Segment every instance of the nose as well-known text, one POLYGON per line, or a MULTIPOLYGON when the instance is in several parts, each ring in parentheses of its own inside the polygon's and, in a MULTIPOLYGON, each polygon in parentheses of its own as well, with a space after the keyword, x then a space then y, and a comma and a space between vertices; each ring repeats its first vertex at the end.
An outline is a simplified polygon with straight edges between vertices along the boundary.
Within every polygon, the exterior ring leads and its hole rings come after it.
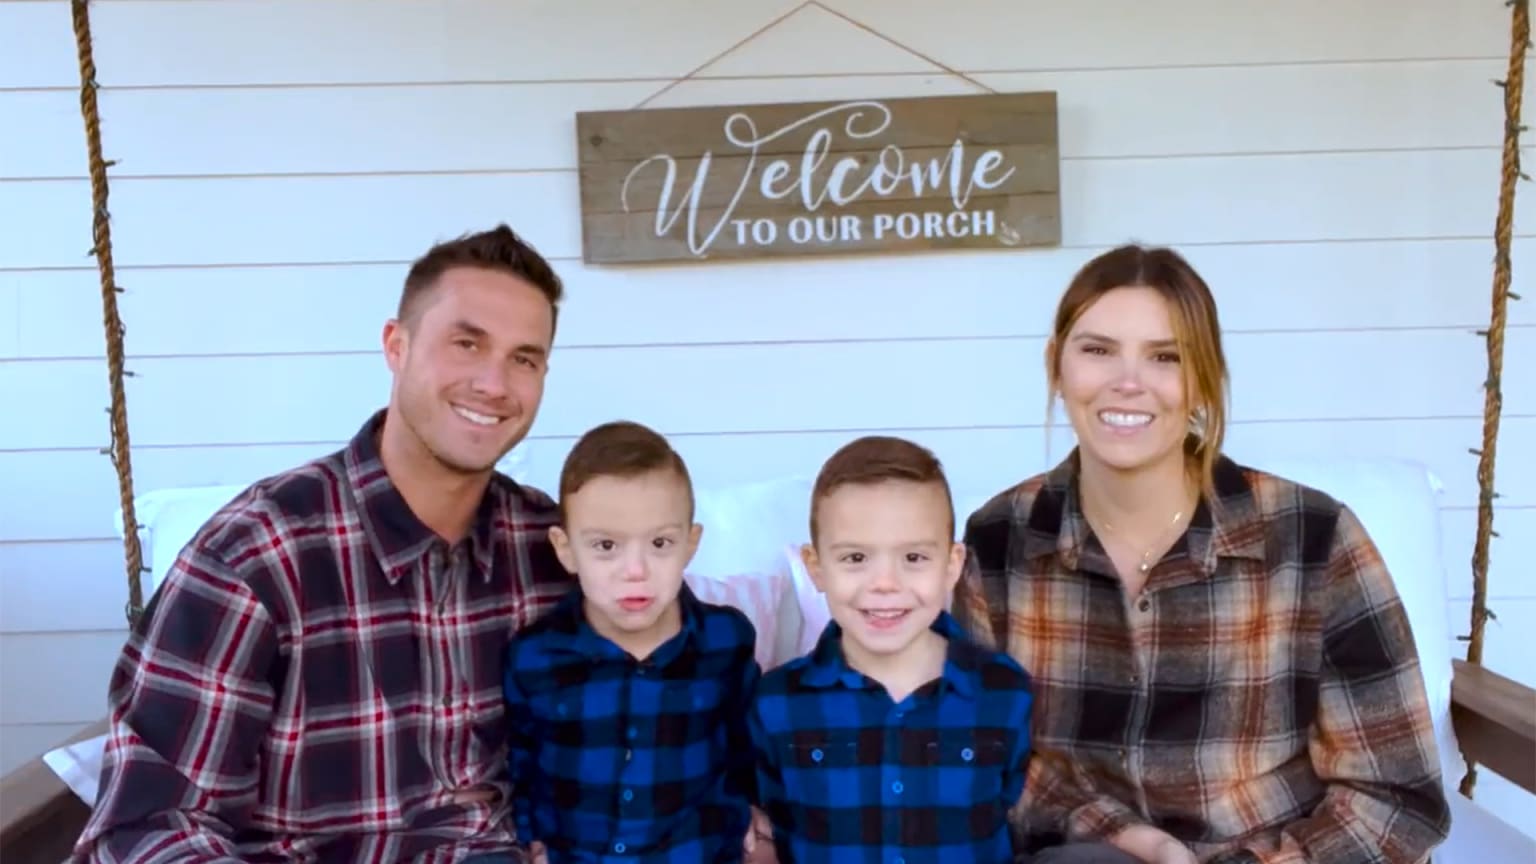
POLYGON ((876 593, 891 593, 899 590, 901 586, 895 562, 887 557, 874 571, 868 586, 869 590, 876 593))
POLYGON ((475 370, 471 380, 471 386, 477 395, 494 400, 506 398, 510 393, 509 375, 506 369, 499 363, 487 361, 479 365, 475 370))
POLYGON ((629 553, 624 560, 622 568, 622 577, 624 581, 629 582, 644 581, 648 574, 648 566, 643 550, 637 550, 629 553))
POLYGON ((1143 363, 1137 358, 1127 353, 1122 359, 1116 380, 1113 386, 1117 392, 1130 394, 1139 393, 1144 389, 1140 378, 1143 363))

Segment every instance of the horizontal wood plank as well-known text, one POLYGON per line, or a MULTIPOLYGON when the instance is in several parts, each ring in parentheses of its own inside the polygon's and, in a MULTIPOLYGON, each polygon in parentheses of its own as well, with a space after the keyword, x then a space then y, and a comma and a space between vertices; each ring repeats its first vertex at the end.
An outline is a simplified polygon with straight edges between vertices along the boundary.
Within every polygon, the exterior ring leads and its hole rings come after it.
MULTIPOLYGON (((1043 423, 1046 400, 1040 366, 1044 343, 1040 337, 934 341, 917 350, 903 342, 673 346, 556 350, 535 433, 572 436, 613 417, 630 417, 676 433, 922 427, 935 425, 1016 426, 1043 423), (683 395, 706 387, 712 398, 657 398, 656 381, 677 381, 683 395), (914 392, 941 394, 961 412, 940 417, 927 401, 910 398, 914 392), (859 398, 819 400, 812 412, 803 407, 807 393, 857 393, 859 398)), ((1236 334, 1225 343, 1233 378, 1232 418, 1238 421, 1478 416, 1485 357, 1476 339, 1457 331, 1236 334), (1349 358, 1392 356, 1393 378, 1349 358), (1296 387, 1296 381, 1328 382, 1326 389, 1296 387)), ((141 358, 125 383, 133 443, 158 445, 340 440, 351 436, 362 418, 387 400, 388 371, 376 352, 364 354, 141 358), (188 399, 217 408, 188 413, 188 399)), ((0 450, 105 446, 107 439, 107 373, 99 360, 62 360, 0 363, 0 397, 6 404, 49 405, 29 424, 0 426, 0 450)), ((1505 364, 1513 370, 1536 363, 1536 329, 1518 328, 1508 332, 1505 364)), ((1536 391, 1509 389, 1503 407, 1512 417, 1536 414, 1536 391)))
POLYGON ((663 231, 656 212, 600 213, 587 218, 583 252, 584 260, 596 264, 624 265, 637 263, 723 261, 780 256, 857 255, 860 261, 870 256, 965 250, 1030 250, 1058 245, 1061 236, 1060 197, 1054 192, 973 198, 965 211, 955 210, 945 202, 928 203, 897 199, 865 202, 855 214, 830 214, 813 218, 800 215, 791 201, 730 209, 699 210, 697 228, 691 232, 687 214, 671 230, 663 231))
MULTIPOLYGON (((661 0, 648 4, 643 15, 613 15, 603 0, 517 6, 488 0, 429 6, 405 0, 370 0, 363 20, 354 2, 283 0, 244 4, 202 0, 146 2, 95 3, 91 10, 97 63, 108 86, 217 85, 650 78, 661 84, 684 75, 799 5, 791 0, 722 4, 688 0, 661 0)), ((1508 16, 1501 4, 1448 4, 1438 0, 1360 0, 1344 8, 1327 0, 1302 0, 1279 7, 1263 3, 1187 0, 1131 10, 1111 0, 1062 5, 1051 0, 959 0, 923 7, 868 0, 829 0, 827 5, 939 62, 962 70, 1193 66, 1502 56, 1507 47, 1508 16)), ((718 74, 787 74, 903 71, 914 67, 902 53, 859 48, 844 53, 853 24, 805 9, 802 20, 751 42, 737 64, 725 59, 711 68, 718 74)), ((71 44, 67 3, 0 3, 0 47, 0 80, 15 86, 68 87, 79 83, 72 55, 55 47, 71 44)))
POLYGON ((91 723, 106 715, 109 676, 127 638, 126 627, 120 627, 114 630, 43 633, 0 634, 0 676, 8 693, 26 693, 28 698, 0 700, 0 724, 47 723, 91 723))
POLYGON ((1469 758, 1488 767, 1532 794, 1536 794, 1536 689, 1501 674, 1489 666, 1478 666, 1457 660, 1455 664, 1452 713, 1459 742, 1469 758))
MULTIPOLYGON (((652 78, 657 87, 684 74, 794 7, 800 0, 753 0, 725 5, 704 0, 659 0, 646 4, 643 25, 637 30, 636 14, 616 14, 605 0, 512 5, 491 0, 460 0, 439 5, 404 0, 277 0, 235 4, 214 0, 169 3, 151 1, 94 3, 91 8, 95 60, 103 83, 114 86, 278 84, 577 79, 652 78)), ((24 38, 0 47, 0 79, 16 86, 78 86, 78 73, 72 53, 56 46, 73 46, 68 3, 0 3, 0 35, 14 24, 25 34, 52 35, 63 40, 39 45, 24 38), (9 7, 45 6, 10 16, 9 7)))
MULTIPOLYGON (((372 87, 103 89, 100 100, 107 156, 116 160, 112 177, 576 169, 575 112, 629 109, 658 87, 654 82, 611 81, 585 83, 402 85, 372 87)), ((1059 102, 1059 147, 1062 160, 1352 150, 1498 148, 1502 133, 1502 102, 1490 81, 1504 75, 1503 59, 1379 63, 1005 73, 980 73, 978 79, 1000 92, 1056 90, 1059 102)), ((942 73, 929 75, 690 79, 661 95, 650 107, 840 99, 877 99, 976 93, 974 85, 942 73)), ((0 177, 85 177, 87 165, 77 92, 0 90, 0 113, 50 147, 0 147, 0 177)), ((1526 104, 1536 103, 1536 78, 1526 79, 1526 104)))
MULTIPOLYGON (((105 539, 110 532, 100 531, 98 539, 17 542, 0 540, 0 633, 113 630, 126 628, 126 568, 124 547, 121 539, 105 539)), ((113 522, 114 507, 108 508, 103 517, 99 484, 80 488, 78 498, 82 527, 113 522)), ((8 511, 13 506, 8 499, 2 504, 8 511)))
MULTIPOLYGON (((557 337, 559 347, 631 344, 678 344, 855 339, 887 340, 1046 335, 1059 297, 1075 270, 1099 250, 1058 248, 1026 254, 805 259, 794 264, 795 279, 786 279, 779 267, 744 264, 622 270, 559 261, 556 268, 568 287, 557 337), (956 266, 964 266, 965 280, 953 281, 956 266)), ((1469 331, 1487 326, 1493 243, 1488 238, 1443 241, 1199 246, 1182 250, 1213 288, 1225 332, 1445 327, 1469 331)), ((394 313, 407 264, 124 270, 119 300, 129 356, 378 351, 383 322, 394 313)), ((13 357, 48 358, 103 356, 98 273, 93 270, 15 272, 0 279, 0 309, 15 309, 12 317, 0 316, 0 347, 9 343, 13 357)), ((1512 326, 1536 324, 1536 302, 1511 303, 1507 315, 1512 326)), ((1536 238, 1523 238, 1512 245, 1517 271, 1536 259, 1536 238)))
MULTIPOLYGON (((1259 462, 1283 458, 1402 460, 1424 463, 1444 484, 1440 505, 1450 508, 1475 508, 1477 491, 1474 458, 1466 452, 1467 443, 1478 440, 1479 419, 1236 423, 1231 429, 1228 450, 1237 459, 1259 462)), ((0 498, 0 541, 114 537, 119 504, 116 476, 108 459, 94 450, 32 450, 0 452, 0 474, 13 479, 9 488, 15 493, 0 498)), ((672 434, 700 486, 752 482, 812 471, 840 445, 869 429, 713 434, 672 434)), ((956 490, 998 490, 1014 480, 1049 466, 1073 445, 1069 426, 1055 425, 1048 452, 1046 432, 1040 427, 893 429, 932 447, 944 461, 956 490)), ((169 487, 242 485, 325 454, 344 445, 343 439, 307 443, 253 443, 231 446, 136 447, 132 455, 136 494, 169 487)), ((558 472, 575 436, 537 437, 518 448, 525 467, 514 466, 512 457, 504 469, 548 490, 558 488, 558 472)), ((1536 476, 1536 416, 1505 420, 1500 477, 1536 476)), ((1450 575, 1467 573, 1473 517, 1460 510, 1448 510, 1446 556, 1450 575)), ((1513 565, 1525 547, 1518 516, 1500 516, 1501 537, 1495 545, 1495 560, 1513 565)), ((13 548, 3 560, 18 572, 45 573, 45 557, 55 551, 23 545, 13 548)), ((9 608, 23 618, 0 615, 0 631, 24 618, 49 589, 40 584, 16 589, 9 608)), ((1536 507, 1536 491, 1511 482, 1500 501, 1500 513, 1526 513, 1508 508, 1536 507)), ((1453 580, 1453 596, 1465 596, 1465 578, 1453 580)), ((1503 594, 1520 593, 1520 586, 1508 580, 1499 588, 1503 594)), ((71 569, 95 565, 96 558, 68 563, 71 569)))
MULTIPOLYGON (((1489 190, 1499 174, 1497 151, 1466 150, 1072 162, 1061 165, 1062 244, 1071 247, 1101 246, 1136 239, 1171 244, 1270 243, 1408 238, 1486 237, 1490 216, 1489 190)), ((581 251, 577 175, 573 172, 516 174, 184 179, 123 179, 111 184, 115 262, 120 266, 332 263, 411 260, 435 241, 507 220, 548 256, 574 259, 581 251), (295 202, 303 202, 306 219, 293 219, 295 202), (231 215, 238 214, 240 230, 230 230, 231 215)), ((0 210, 30 214, 0 237, 0 269, 90 266, 90 195, 85 180, 0 182, 0 210)), ((1536 197, 1522 196, 1516 202, 1516 232, 1531 224, 1536 197)))
POLYGON ((1117 0, 1091 0, 1067 4, 1043 0, 970 0, 909 6, 874 0, 826 0, 829 6, 894 39, 914 47, 954 69, 1016 69, 1022 66, 1045 70, 1097 67, 1153 67, 1179 65, 1224 65, 1487 56, 1508 49, 1508 14, 1504 7, 1448 5, 1431 0, 1369 0, 1341 6, 1328 0, 1297 0, 1276 8, 1257 0, 1179 0, 1171 4, 1125 6, 1117 0))

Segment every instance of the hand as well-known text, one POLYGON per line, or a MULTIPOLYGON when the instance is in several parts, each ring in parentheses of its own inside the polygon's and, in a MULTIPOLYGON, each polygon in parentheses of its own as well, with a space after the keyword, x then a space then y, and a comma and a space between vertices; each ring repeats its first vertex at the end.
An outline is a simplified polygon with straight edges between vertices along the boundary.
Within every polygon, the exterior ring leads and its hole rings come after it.
POLYGON ((1161 842, 1154 850, 1153 864, 1199 864, 1198 860, 1190 849, 1176 839, 1169 837, 1161 842))
POLYGON ((529 855, 531 864, 548 864, 547 851, 543 843, 539 841, 535 841, 529 845, 529 855))
POLYGON ((751 864, 778 864, 773 839, 773 830, 771 822, 765 813, 755 806, 751 808, 752 818, 744 842, 744 849, 747 861, 751 864))

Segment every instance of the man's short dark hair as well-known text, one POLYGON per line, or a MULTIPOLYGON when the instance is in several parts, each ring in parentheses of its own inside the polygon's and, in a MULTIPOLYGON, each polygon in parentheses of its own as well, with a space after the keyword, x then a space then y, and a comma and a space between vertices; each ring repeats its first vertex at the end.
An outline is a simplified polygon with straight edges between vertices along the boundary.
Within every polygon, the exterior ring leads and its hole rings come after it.
POLYGON ((418 311, 421 299, 433 289, 446 271, 460 267, 472 267, 504 273, 520 278, 537 288, 550 301, 552 316, 552 333, 563 295, 563 284, 550 265, 537 251, 506 224, 499 224, 494 228, 476 233, 470 233, 435 245, 413 263, 406 277, 397 310, 397 320, 409 323, 418 311))

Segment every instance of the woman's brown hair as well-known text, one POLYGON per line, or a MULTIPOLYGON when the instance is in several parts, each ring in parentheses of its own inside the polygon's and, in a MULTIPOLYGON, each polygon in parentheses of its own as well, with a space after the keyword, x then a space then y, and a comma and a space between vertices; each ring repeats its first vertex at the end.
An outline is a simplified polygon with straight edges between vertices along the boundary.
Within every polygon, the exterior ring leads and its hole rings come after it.
POLYGON ((1186 398, 1191 410, 1190 434, 1186 441, 1186 453, 1197 461, 1202 486, 1210 492, 1214 467, 1224 440, 1228 391, 1228 374, 1215 301, 1206 282, 1184 258, 1171 249, 1130 244, 1111 249, 1086 263, 1074 276, 1060 300, 1054 319, 1050 347, 1047 353, 1048 410, 1058 394, 1061 355, 1067 335, 1082 314, 1104 294, 1121 287, 1150 287, 1166 300, 1181 362, 1186 398))

